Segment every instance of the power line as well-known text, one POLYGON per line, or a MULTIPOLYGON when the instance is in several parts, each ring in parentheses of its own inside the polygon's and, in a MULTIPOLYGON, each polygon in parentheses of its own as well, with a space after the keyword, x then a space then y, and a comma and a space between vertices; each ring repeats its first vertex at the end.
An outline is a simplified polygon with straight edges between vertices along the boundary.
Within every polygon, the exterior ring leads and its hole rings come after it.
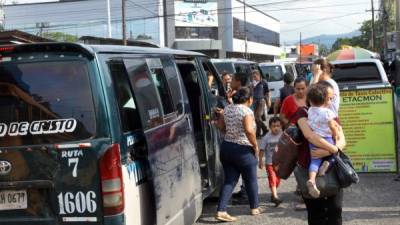
POLYGON ((281 33, 287 33, 291 32, 296 31, 305 27, 311 26, 325 21, 328 20, 332 20, 342 18, 349 16, 361 14, 365 14, 365 12, 361 13, 353 13, 340 16, 327 18, 323 19, 320 20, 315 22, 304 25, 293 29, 290 29, 281 31, 281 33))

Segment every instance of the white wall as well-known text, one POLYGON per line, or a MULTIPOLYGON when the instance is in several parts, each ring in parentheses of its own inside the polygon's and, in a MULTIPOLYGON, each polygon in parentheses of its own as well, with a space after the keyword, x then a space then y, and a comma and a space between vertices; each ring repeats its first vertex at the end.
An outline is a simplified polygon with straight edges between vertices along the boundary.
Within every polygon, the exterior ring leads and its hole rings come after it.
MULTIPOLYGON (((246 21, 248 22, 276 32, 280 34, 280 22, 267 16, 262 13, 258 12, 253 9, 249 7, 246 7, 246 21)), ((244 21, 244 12, 242 0, 240 0, 240 2, 236 0, 231 0, 232 2, 232 11, 233 17, 244 21)))
MULTIPOLYGON (((267 55, 271 55, 278 56, 280 55, 282 51, 280 47, 270 46, 272 45, 267 45, 249 41, 248 44, 248 53, 258 54, 267 55)), ((244 40, 234 39, 233 40, 233 52, 245 52, 245 42, 244 40)))

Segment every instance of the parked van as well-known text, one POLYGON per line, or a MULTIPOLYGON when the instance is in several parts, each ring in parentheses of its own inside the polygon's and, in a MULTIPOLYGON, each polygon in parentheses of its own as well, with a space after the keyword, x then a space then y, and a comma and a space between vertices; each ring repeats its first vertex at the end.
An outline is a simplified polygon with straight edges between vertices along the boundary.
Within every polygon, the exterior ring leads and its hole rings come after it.
POLYGON ((207 56, 197 53, 155 48, 112 46, 89 46, 67 43, 43 43, 0 47, 0 224, 31 225, 62 224, 91 224, 112 225, 193 224, 201 214, 203 199, 212 193, 220 181, 219 152, 218 145, 220 138, 217 130, 210 122, 212 108, 224 97, 224 89, 215 69, 207 56), (215 77, 213 87, 208 87, 206 71, 211 71, 215 77), (215 96, 218 91, 221 96, 215 96))
POLYGON ((259 67, 263 75, 267 80, 270 91, 271 95, 270 93, 272 103, 274 103, 277 97, 278 99, 279 96, 279 90, 284 86, 283 75, 287 72, 293 74, 296 79, 297 75, 296 69, 294 63, 286 62, 272 62, 270 63, 261 63, 260 62, 259 67))
POLYGON ((258 68, 257 63, 255 62, 242 59, 211 59, 212 63, 214 64, 217 69, 219 74, 222 74, 223 72, 227 72, 231 74, 237 73, 238 72, 242 72, 250 74, 253 70, 257 70, 258 68))

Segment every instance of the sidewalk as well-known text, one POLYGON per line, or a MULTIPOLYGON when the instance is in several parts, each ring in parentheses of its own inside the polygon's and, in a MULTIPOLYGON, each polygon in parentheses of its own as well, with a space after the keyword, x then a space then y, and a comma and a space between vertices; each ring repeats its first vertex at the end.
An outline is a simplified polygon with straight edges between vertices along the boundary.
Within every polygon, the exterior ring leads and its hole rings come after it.
MULTIPOLYGON (((395 174, 360 174, 360 183, 345 190, 343 214, 343 225, 400 225, 400 182, 393 181, 395 174)), ((229 206, 228 211, 233 215, 239 217, 239 221, 232 223, 222 223, 228 225, 299 225, 307 225, 307 219, 306 210, 299 211, 295 205, 299 205, 299 198, 293 194, 295 187, 295 181, 293 176, 286 181, 283 181, 279 190, 281 199, 285 202, 278 208, 274 208, 272 204, 266 201, 270 198, 270 193, 267 187, 267 177, 263 171, 259 171, 260 202, 262 206, 267 206, 267 213, 255 217, 249 215, 249 209, 247 204, 234 204, 229 206)), ((195 225, 217 224, 218 222, 213 217, 216 211, 216 202, 206 201, 204 204, 203 214, 195 225)))

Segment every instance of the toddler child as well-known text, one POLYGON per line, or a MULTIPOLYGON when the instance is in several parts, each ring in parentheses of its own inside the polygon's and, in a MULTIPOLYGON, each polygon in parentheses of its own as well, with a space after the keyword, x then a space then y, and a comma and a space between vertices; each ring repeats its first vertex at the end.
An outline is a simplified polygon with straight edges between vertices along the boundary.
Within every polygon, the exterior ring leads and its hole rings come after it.
POLYGON ((277 208, 282 202, 279 198, 277 193, 277 189, 280 183, 280 178, 276 174, 273 168, 272 163, 272 158, 277 144, 282 134, 282 123, 279 117, 272 117, 269 121, 269 127, 270 131, 262 138, 260 146, 259 161, 259 169, 263 169, 264 165, 265 165, 268 177, 269 186, 272 194, 271 196, 271 200, 277 208), (263 162, 263 157, 265 154, 265 162, 263 162))
MULTIPOLYGON (((332 104, 333 92, 333 88, 326 85, 316 84, 311 86, 308 92, 307 96, 307 100, 310 102, 311 106, 308 110, 308 123, 311 129, 317 134, 323 138, 331 144, 335 144, 334 141, 338 134, 338 125, 335 120, 336 116, 335 113, 328 107, 332 104)), ((322 159, 316 158, 311 158, 309 169, 309 179, 307 183, 308 190, 310 195, 315 198, 318 198, 320 194, 315 182, 317 174, 321 176, 324 175, 327 170, 332 163, 334 163, 334 157, 328 157, 328 159, 322 162, 322 159)), ((310 143, 310 150, 312 151, 318 148, 310 143)))

